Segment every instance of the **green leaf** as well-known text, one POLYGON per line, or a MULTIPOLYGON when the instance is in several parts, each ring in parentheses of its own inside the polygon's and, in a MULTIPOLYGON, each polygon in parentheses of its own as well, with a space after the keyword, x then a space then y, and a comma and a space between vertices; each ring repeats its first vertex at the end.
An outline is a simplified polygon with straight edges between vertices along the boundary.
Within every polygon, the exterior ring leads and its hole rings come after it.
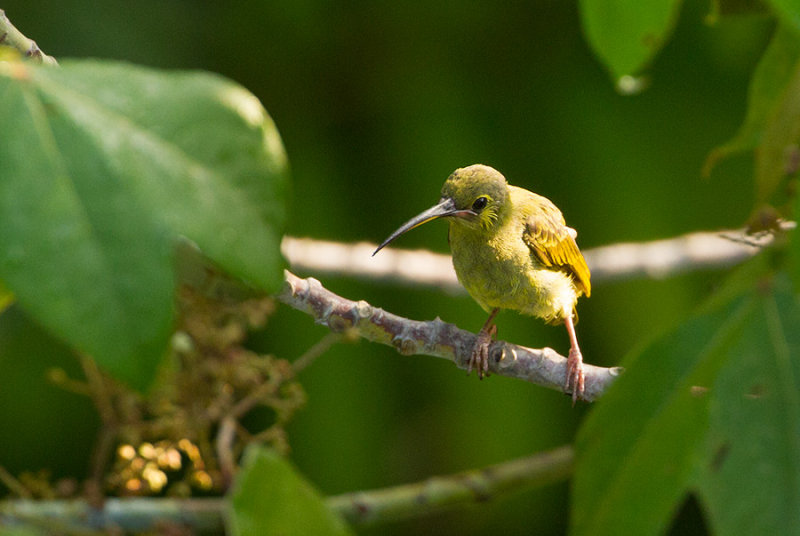
MULTIPOLYGON (((789 242, 787 249, 788 257, 787 264, 790 277, 793 283, 794 291, 800 294, 800 232, 796 229, 787 234, 789 242)), ((800 203, 795 197, 793 209, 793 221, 796 222, 800 221, 800 203)))
POLYGON ((761 143, 756 153, 756 167, 755 171, 757 187, 757 202, 766 203, 788 176, 794 173, 797 166, 795 162, 799 157, 800 149, 798 145, 800 141, 800 63, 796 63, 793 67, 783 93, 765 127, 761 143))
POLYGON ((796 31, 800 31, 800 4, 795 0, 766 0, 778 17, 782 22, 793 27, 796 31))
POLYGON ((709 14, 706 18, 706 22, 710 24, 715 24, 723 17, 750 15, 758 15, 763 14, 768 11, 762 0, 712 0, 709 14))
POLYGON ((734 138, 712 151, 708 156, 702 172, 707 176, 718 161, 734 154, 755 149, 761 140, 768 123, 774 114, 797 67, 800 56, 800 32, 783 24, 779 24, 774 33, 752 76, 748 92, 748 107, 745 119, 734 138))
POLYGON ((657 341, 643 352, 624 363, 626 371, 598 403, 581 429, 577 441, 577 459, 573 493, 574 504, 572 522, 573 534, 611 535, 618 534, 660 534, 664 532, 688 485, 695 465, 696 455, 703 441, 707 423, 708 398, 693 386, 710 385, 715 374, 728 358, 732 347, 754 308, 754 299, 739 296, 723 306, 690 319, 673 332, 657 341))
POLYGON ((759 299, 759 306, 745 325, 735 352, 713 387, 710 411, 710 427, 704 463, 699 473, 698 490, 709 514, 714 534, 800 534, 800 308, 794 295, 780 281, 778 290, 759 299))
POLYGON ((14 300, 14 295, 1 280, 0 283, 0 313, 6 310, 9 306, 13 304, 14 300))
POLYGON ((592 49, 617 81, 624 76, 634 76, 644 69, 664 45, 672 33, 680 11, 681 0, 658 0, 643 2, 620 0, 580 0, 580 14, 584 34, 592 49))
POLYGON ((183 237, 196 243, 208 257, 232 274, 271 292, 279 288, 283 263, 279 251, 287 188, 285 156, 275 126, 256 98, 241 87, 218 76, 197 72, 169 72, 104 61, 64 61, 61 68, 39 68, 23 63, 4 63, 0 69, 0 122, 4 130, 0 154, 0 276, 26 310, 47 329, 94 359, 112 374, 140 388, 148 384, 165 349, 172 325, 173 259, 176 242, 183 237))
POLYGON ((231 493, 232 510, 228 520, 229 530, 235 536, 258 536, 279 535, 283 536, 326 535, 346 535, 351 533, 345 523, 328 509, 320 495, 292 466, 273 451, 254 445, 247 449, 242 467, 231 493))
POLYGON ((26 526, 4 527, 0 526, 0 536, 41 536, 45 533, 40 529, 26 526))

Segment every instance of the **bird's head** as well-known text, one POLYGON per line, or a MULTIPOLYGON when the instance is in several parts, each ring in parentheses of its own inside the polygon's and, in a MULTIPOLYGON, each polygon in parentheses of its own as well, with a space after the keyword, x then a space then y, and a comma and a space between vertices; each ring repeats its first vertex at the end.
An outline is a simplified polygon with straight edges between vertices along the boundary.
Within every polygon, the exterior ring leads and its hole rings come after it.
POLYGON ((460 225, 464 225, 477 230, 488 230, 508 208, 508 185, 503 175, 491 167, 478 164, 455 170, 448 178, 443 186, 439 203, 409 220, 388 237, 375 251, 373 255, 407 231, 438 218, 445 217, 460 225))
POLYGON ((504 176, 499 172, 491 167, 479 164, 458 169, 451 174, 443 185, 440 202, 451 199, 456 211, 454 222, 474 228, 489 229, 508 207, 508 185, 504 176))

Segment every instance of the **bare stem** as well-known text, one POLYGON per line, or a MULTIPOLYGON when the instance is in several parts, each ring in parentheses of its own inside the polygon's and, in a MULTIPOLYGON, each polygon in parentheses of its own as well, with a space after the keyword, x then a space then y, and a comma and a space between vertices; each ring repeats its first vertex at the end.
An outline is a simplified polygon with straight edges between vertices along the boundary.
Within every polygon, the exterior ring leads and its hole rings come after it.
POLYGON ((292 367, 295 373, 299 372, 308 367, 315 360, 327 351, 334 344, 342 339, 342 335, 339 333, 328 333, 292 363, 292 367))
POLYGON ((6 469, 2 466, 0 466, 0 482, 4 485, 13 493, 22 498, 30 498, 31 494, 27 488, 6 469))
POLYGON ((540 487, 567 479, 572 472, 574 452, 570 446, 563 446, 556 449, 482 468, 444 476, 436 476, 420 482, 376 490, 343 494, 327 499, 328 506, 352 524, 366 525, 411 518, 465 504, 490 501, 510 492, 540 487))

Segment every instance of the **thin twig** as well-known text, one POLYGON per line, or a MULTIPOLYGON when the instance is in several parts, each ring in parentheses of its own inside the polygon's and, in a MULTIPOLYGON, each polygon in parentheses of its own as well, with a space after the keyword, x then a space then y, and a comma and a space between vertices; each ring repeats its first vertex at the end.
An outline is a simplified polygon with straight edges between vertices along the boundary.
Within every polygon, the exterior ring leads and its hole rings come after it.
POLYGON ((91 397, 101 419, 102 425, 95 442, 90 460, 90 470, 87 485, 87 492, 91 495, 102 495, 103 483, 103 476, 113 450, 119 429, 119 424, 107 384, 95 361, 87 356, 79 356, 80 363, 88 384, 91 397))
POLYGON ((33 496, 28 489, 4 467, 0 464, 0 482, 8 488, 11 492, 24 499, 30 498, 33 496))
POLYGON ((227 416, 222 419, 216 438, 216 450, 219 468, 221 474, 223 489, 226 490, 230 487, 236 472, 236 458, 233 449, 234 441, 236 437, 237 427, 237 420, 231 416, 227 416))
POLYGON ((303 354, 292 362, 292 367, 294 372, 297 373, 305 369, 328 350, 332 346, 342 339, 342 334, 330 332, 325 335, 303 354))
MULTIPOLYGON (((387 312, 364 301, 354 302, 330 292, 313 278, 301 279, 286 270, 284 288, 277 296, 279 300, 312 316, 316 322, 325 325, 337 333, 349 330, 368 340, 395 347, 402 355, 428 355, 452 360, 459 368, 467 369, 472 349, 477 335, 437 319, 428 322, 410 320, 387 312)), ((566 369, 566 358, 549 348, 532 349, 500 341, 494 341, 489 348, 489 372, 517 378, 563 392, 566 369)), ((585 400, 593 401, 601 395, 620 373, 620 368, 607 368, 585 365, 585 400)))

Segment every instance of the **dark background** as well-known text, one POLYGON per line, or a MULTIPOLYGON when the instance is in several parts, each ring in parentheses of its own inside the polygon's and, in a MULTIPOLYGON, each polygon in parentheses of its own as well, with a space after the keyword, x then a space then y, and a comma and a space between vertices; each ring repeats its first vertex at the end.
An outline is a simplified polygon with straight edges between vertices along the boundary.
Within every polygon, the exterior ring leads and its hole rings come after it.
MULTIPOLYGON (((647 73, 649 89, 637 96, 621 96, 581 35, 577 7, 570 2, 409 2, 381 5, 366 1, 205 2, 159 1, 85 3, 62 0, 33 2, 6 1, 3 7, 14 24, 53 57, 113 57, 156 67, 212 70, 234 79, 259 97, 278 125, 292 166, 293 188, 288 234, 324 239, 380 242, 402 222, 437 201, 442 182, 453 169, 478 162, 498 167, 512 183, 548 196, 562 209, 582 248, 742 225, 752 207, 751 158, 747 155, 721 163, 708 180, 699 175, 706 153, 733 135, 744 115, 748 79, 772 29, 764 18, 734 18, 712 26, 705 23, 707 3, 686 1, 675 33, 647 73)), ((568 397, 507 378, 493 377, 480 383, 439 358, 398 356, 392 349, 363 342, 336 346, 300 376, 310 400, 289 430, 293 461, 325 495, 403 483, 498 462, 569 443, 589 405, 572 408, 568 397)), ((722 276, 708 272, 671 279, 596 285, 590 300, 581 300, 578 334, 586 361, 614 366, 632 349, 666 330, 706 297, 722 276)), ((85 400, 53 391, 47 384, 33 386, 10 382, 28 408, 6 424, 20 423, 19 433, 3 430, 0 463, 11 469, 52 467, 56 475, 84 471, 93 420, 58 419, 66 404, 85 406, 85 400)), ((568 485, 557 485, 490 504, 362 532, 366 534, 561 534, 567 529, 568 485)), ((486 315, 469 297, 349 279, 322 278, 329 289, 415 319, 441 318, 477 332, 486 315)), ((305 316, 284 306, 254 342, 281 357, 295 359, 327 332, 305 316)), ((529 346, 550 346, 567 353, 566 330, 506 311, 497 318, 501 338, 529 346)), ((396 246, 446 251, 446 225, 434 222, 403 237, 396 246)), ((28 377, 33 363, 0 364, 0 372, 28 377)), ((699 514, 690 508, 679 521, 683 528, 697 526, 699 514)))

